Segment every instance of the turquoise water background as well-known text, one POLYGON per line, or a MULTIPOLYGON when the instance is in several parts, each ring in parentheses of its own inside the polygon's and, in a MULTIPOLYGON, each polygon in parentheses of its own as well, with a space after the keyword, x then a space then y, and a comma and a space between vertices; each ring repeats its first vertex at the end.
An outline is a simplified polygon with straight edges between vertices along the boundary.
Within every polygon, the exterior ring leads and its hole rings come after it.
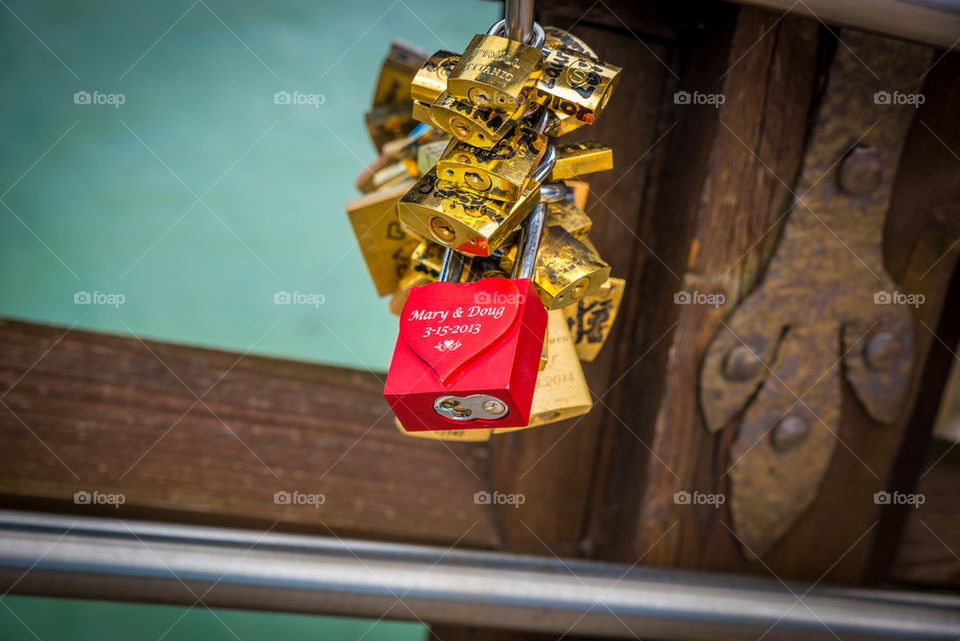
MULTIPOLYGON (((343 211, 343 202, 355 196, 354 176, 376 156, 363 125, 378 68, 393 38, 401 38, 431 51, 441 48, 459 50, 499 17, 500 5, 492 2, 283 0, 271 2, 208 0, 159 2, 3 0, 0 19, 0 316, 288 358, 386 370, 395 338, 396 322, 375 294, 343 211), (279 90, 314 95, 316 105, 275 105, 279 90), (307 294, 302 300, 323 304, 276 305, 277 292, 307 294)), ((194 609, 184 616, 184 608, 5 597, 0 602, 0 638, 9 641, 39 637, 42 641, 132 639, 165 639, 236 639, 218 617, 244 641, 260 639, 424 639, 424 626, 314 617, 194 609)))
POLYGON ((273 2, 207 0, 145 3, 7 0, 0 12, 0 123, 0 315, 68 326, 313 361, 386 370, 396 333, 396 320, 376 296, 343 210, 344 201, 355 196, 354 177, 376 155, 363 124, 379 66, 393 38, 402 38, 431 52, 442 47, 459 50, 497 19, 501 6, 491 2, 282 0, 273 2), (275 105, 274 94, 280 90, 318 96, 317 105, 275 105), (277 292, 311 294, 323 304, 275 305, 277 292), (78 291, 91 294, 92 304, 74 304, 78 291), (75 104, 76 92, 90 93, 89 104, 75 104))

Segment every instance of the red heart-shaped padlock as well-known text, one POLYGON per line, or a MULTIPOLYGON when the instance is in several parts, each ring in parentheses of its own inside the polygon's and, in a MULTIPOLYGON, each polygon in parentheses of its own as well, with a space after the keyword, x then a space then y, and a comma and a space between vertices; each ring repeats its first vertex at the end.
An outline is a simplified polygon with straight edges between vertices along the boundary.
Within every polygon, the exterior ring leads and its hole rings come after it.
POLYGON ((401 338, 437 375, 446 385, 460 370, 502 339, 518 319, 521 297, 515 284, 510 280, 503 278, 488 278, 472 283, 456 283, 438 282, 412 288, 402 312, 400 327, 401 338))

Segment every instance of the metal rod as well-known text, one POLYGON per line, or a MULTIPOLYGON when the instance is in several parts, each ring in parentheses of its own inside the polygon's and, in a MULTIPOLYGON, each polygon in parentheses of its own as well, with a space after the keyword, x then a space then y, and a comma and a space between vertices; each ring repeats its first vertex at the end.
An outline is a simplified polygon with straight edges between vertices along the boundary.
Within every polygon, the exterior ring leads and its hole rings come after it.
POLYGON ((534 14, 534 4, 533 0, 506 0, 505 5, 505 16, 506 24, 505 35, 509 39, 527 43, 531 40, 533 32, 534 14))
POLYGON ((960 597, 890 591, 785 585, 772 579, 624 566, 605 563, 415 546, 196 526, 0 511, 0 590, 14 593, 193 605, 200 595, 204 606, 415 620, 581 635, 701 640, 755 639, 767 632, 776 639, 957 639, 960 634, 960 597))
POLYGON ((772 10, 782 14, 787 12, 819 20, 833 25, 844 26, 928 44, 945 49, 956 49, 960 43, 960 0, 806 0, 802 3, 789 0, 736 0, 742 4, 748 4, 772 10))

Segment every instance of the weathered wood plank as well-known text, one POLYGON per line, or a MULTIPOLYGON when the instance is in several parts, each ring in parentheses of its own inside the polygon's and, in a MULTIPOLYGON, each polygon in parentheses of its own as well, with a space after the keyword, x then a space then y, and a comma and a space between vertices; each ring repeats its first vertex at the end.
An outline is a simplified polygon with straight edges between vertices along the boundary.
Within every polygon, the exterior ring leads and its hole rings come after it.
POLYGON ((381 376, 347 369, 236 354, 13 321, 0 322, 0 505, 110 514, 305 530, 318 533, 409 540, 494 546, 498 539, 489 509, 474 504, 473 493, 489 487, 487 447, 429 442, 399 435, 381 395, 381 376), (80 490, 125 494, 123 507, 74 505, 73 494, 80 490), (275 504, 274 493, 280 491, 323 494, 326 502, 318 507, 275 504))

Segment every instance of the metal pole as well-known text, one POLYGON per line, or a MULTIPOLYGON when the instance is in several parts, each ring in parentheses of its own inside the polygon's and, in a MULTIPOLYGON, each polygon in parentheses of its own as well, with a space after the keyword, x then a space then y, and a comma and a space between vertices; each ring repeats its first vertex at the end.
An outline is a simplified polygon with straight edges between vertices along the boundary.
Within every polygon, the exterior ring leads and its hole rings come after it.
POLYGON ((505 17, 506 23, 505 32, 506 38, 523 42, 529 42, 532 38, 534 18, 534 4, 533 0, 506 0, 505 7, 505 17))
POLYGON ((204 606, 415 620, 579 635, 699 640, 776 638, 794 640, 957 639, 960 635, 960 598, 924 593, 786 585, 774 579, 621 566, 603 563, 447 549, 207 527, 0 511, 0 592, 193 605, 200 596, 204 606))

